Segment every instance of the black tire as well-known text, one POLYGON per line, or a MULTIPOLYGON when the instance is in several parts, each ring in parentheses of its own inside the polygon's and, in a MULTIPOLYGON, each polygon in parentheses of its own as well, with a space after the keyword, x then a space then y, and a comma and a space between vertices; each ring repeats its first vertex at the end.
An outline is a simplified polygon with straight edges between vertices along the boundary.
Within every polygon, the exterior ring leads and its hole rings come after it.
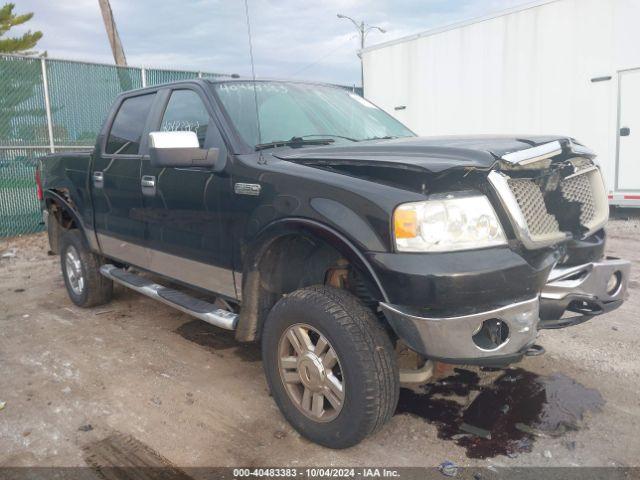
POLYGON ((393 415, 397 404, 399 392, 399 374, 394 350, 388 334, 370 309, 366 307, 354 296, 346 291, 327 286, 313 286, 296 291, 284 297, 273 307, 265 323, 262 338, 263 363, 267 380, 275 401, 286 419, 300 434, 314 442, 327 447, 338 449, 353 446, 386 423, 393 415), (290 327, 302 323, 311 326, 327 339, 338 357, 342 377, 344 381, 344 399, 341 409, 334 419, 323 422, 314 420, 303 413, 290 397, 281 375, 279 366, 280 340, 290 327))
POLYGON ((100 274, 99 269, 103 263, 102 258, 90 251, 87 247, 80 231, 73 229, 64 232, 60 239, 60 247, 61 269, 68 294, 73 303, 78 306, 87 308, 107 303, 112 299, 113 289, 113 282, 100 274), (82 288, 73 287, 70 278, 67 256, 70 250, 79 260, 80 269, 83 281, 82 288))

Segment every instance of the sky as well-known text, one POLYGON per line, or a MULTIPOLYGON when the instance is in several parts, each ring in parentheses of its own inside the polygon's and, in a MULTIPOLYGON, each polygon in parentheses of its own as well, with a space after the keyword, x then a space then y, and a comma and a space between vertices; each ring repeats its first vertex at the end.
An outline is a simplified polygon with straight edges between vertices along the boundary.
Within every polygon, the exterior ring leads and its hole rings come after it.
MULTIPOLYGON (((459 21, 484 15, 531 2, 529 0, 248 0, 256 76, 261 77, 309 79, 349 85, 360 84, 360 64, 356 53, 359 47, 358 33, 352 23, 336 16, 340 13, 385 29, 386 34, 371 31, 366 40, 369 46, 459 21)), ((250 75, 251 71, 244 0, 111 0, 111 5, 129 65, 250 75)), ((109 63, 113 60, 97 0, 15 0, 17 13, 34 12, 34 18, 24 27, 16 27, 10 31, 18 34, 28 29, 42 31, 44 35, 36 49, 46 51, 50 57, 109 63)))

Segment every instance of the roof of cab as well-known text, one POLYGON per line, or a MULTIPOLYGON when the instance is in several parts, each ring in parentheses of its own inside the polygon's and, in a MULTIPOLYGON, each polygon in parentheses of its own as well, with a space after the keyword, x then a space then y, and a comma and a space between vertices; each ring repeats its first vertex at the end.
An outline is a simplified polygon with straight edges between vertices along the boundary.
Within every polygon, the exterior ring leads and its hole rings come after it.
POLYGON ((183 85, 194 84, 198 84, 202 86, 213 85, 224 83, 270 82, 303 84, 310 85, 316 85, 337 88, 347 90, 352 87, 338 85, 320 81, 302 80, 296 80, 269 78, 259 78, 255 79, 248 77, 235 76, 231 78, 196 78, 176 81, 159 84, 136 89, 128 90, 119 94, 118 97, 126 97, 138 95, 147 92, 153 92, 165 88, 183 85))

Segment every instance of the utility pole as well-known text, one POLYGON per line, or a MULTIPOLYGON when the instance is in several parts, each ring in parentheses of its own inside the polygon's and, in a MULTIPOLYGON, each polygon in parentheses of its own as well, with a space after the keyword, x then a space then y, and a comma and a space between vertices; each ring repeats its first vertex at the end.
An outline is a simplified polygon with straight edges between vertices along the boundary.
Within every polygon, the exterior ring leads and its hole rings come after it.
MULTIPOLYGON (((365 47, 365 40, 368 33, 372 30, 377 30, 381 33, 386 33, 386 30, 380 27, 376 26, 369 25, 362 21, 358 22, 352 18, 348 16, 340 14, 337 14, 337 17, 341 19, 346 19, 351 21, 358 31, 360 36, 360 50, 363 50, 365 47)), ((361 83, 362 93, 364 97, 364 75, 363 62, 361 53, 357 53, 360 59, 361 73, 361 83)))
POLYGON ((119 66, 126 66, 127 64, 124 51, 116 26, 109 0, 98 0, 106 30, 110 44, 115 63, 119 66))

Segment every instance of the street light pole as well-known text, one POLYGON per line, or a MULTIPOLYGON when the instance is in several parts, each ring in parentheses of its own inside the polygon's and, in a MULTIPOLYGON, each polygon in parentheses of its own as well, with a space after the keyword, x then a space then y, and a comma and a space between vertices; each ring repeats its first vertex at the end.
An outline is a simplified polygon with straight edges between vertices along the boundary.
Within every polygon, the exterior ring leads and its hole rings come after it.
MULTIPOLYGON (((365 40, 368 33, 372 30, 377 30, 381 33, 386 33, 386 30, 380 27, 376 26, 369 25, 362 21, 358 22, 352 18, 348 16, 340 14, 337 14, 337 17, 341 19, 346 19, 352 22, 358 31, 360 36, 360 50, 363 50, 365 47, 365 40)), ((363 95, 364 97, 364 76, 363 61, 361 53, 359 53, 361 72, 361 86, 363 95)))

